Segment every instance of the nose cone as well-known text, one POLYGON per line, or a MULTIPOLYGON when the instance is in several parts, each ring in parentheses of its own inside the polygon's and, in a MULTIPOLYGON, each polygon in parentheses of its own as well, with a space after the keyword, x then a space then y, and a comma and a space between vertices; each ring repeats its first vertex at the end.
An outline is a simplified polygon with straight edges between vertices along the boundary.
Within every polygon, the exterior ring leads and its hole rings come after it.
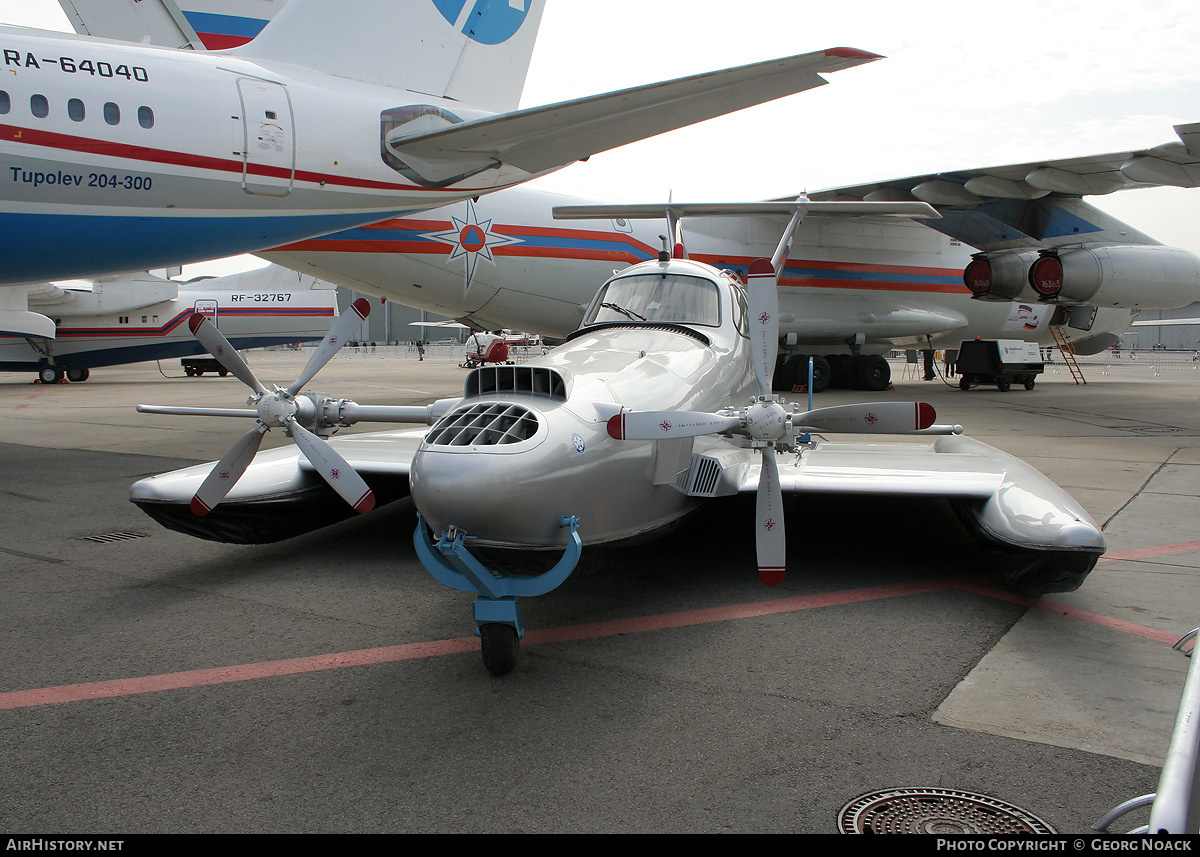
POLYGON ((410 477, 411 494, 418 509, 436 532, 454 527, 481 541, 498 545, 532 547, 558 545, 566 539, 558 527, 563 514, 554 507, 560 505, 548 484, 553 474, 561 469, 561 458, 554 454, 555 443, 549 443, 545 416, 521 404, 477 401, 444 417, 429 433, 413 461, 410 477))
POLYGON ((482 542, 511 547, 546 547, 564 543, 566 536, 558 527, 563 516, 561 497, 549 481, 556 469, 533 453, 497 454, 487 450, 464 453, 431 450, 421 449, 414 461, 410 476, 411 494, 418 509, 436 533, 454 527, 482 542))

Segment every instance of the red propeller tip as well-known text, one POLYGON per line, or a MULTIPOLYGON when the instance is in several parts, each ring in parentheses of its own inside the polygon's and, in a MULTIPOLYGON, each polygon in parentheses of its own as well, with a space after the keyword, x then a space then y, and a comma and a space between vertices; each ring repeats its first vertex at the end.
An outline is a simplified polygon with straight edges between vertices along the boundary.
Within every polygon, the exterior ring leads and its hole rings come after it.
POLYGON ((759 568, 759 575, 763 583, 769 586, 776 586, 782 583, 785 577, 785 568, 767 567, 765 568, 759 568))
POLYGON ((198 313, 193 313, 188 320, 188 325, 190 332, 194 335, 201 324, 203 324, 205 320, 204 316, 198 313))
POLYGON ((355 512, 360 514, 364 514, 373 510, 375 506, 375 497, 372 491, 368 490, 353 507, 355 512))
POLYGON ((750 276, 773 276, 775 272, 770 260, 760 258, 753 261, 749 267, 748 272, 750 276))
POLYGON ((611 438, 621 440, 625 438, 624 421, 624 414, 617 414, 610 418, 607 423, 607 431, 611 438))
POLYGON ((918 429, 923 429, 933 425, 936 419, 936 412, 933 406, 927 403, 917 403, 917 425, 918 429))
POLYGON ((190 508, 193 514, 199 517, 202 517, 208 514, 212 510, 198 497, 193 497, 193 498, 190 504, 190 508))
POLYGON ((360 318, 364 319, 368 317, 371 310, 369 301, 365 298, 359 298, 353 302, 352 309, 357 313, 360 318))

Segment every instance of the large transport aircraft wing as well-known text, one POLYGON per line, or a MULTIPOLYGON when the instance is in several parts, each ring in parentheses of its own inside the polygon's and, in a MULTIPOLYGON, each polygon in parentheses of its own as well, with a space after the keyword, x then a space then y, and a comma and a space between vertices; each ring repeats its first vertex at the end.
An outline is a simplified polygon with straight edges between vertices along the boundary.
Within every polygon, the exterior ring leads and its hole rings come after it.
POLYGON ((534 175, 625 144, 827 84, 821 75, 880 59, 879 55, 851 48, 832 49, 711 72, 479 119, 426 133, 390 136, 386 143, 391 152, 402 158, 446 163, 463 159, 465 167, 503 161, 534 175))
POLYGON ((814 200, 921 200, 937 207, 944 219, 929 226, 985 251, 1095 242, 1158 243, 1081 201, 1082 196, 1106 194, 1125 189, 1167 186, 1200 187, 1200 122, 1173 126, 1179 139, 1150 149, 1124 151, 1090 156, 933 173, 820 190, 809 195, 814 200))
POLYGON ((815 217, 845 215, 856 217, 892 217, 934 219, 942 217, 937 210, 927 203, 915 201, 901 202, 877 202, 792 200, 787 202, 771 201, 740 203, 703 203, 609 204, 558 206, 552 209, 554 218, 560 220, 610 219, 655 219, 669 215, 677 218, 688 217, 740 217, 765 215, 792 216, 799 207, 805 209, 806 215, 815 217))

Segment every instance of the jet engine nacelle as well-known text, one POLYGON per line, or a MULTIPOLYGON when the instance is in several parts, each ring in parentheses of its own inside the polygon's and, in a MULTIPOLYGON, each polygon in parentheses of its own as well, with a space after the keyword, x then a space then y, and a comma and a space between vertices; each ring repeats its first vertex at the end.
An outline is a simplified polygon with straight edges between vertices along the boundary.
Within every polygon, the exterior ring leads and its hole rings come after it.
POLYGON ((1039 257, 1039 250, 1028 250, 975 255, 963 272, 964 282, 975 299, 994 301, 1034 301, 1039 296, 1030 285, 1028 275, 1031 266, 1039 257))
POLYGON ((1091 306, 1165 309, 1185 306, 1200 298, 1200 258, 1185 250, 1158 245, 1113 245, 1045 252, 1029 266, 1028 282, 1040 300, 1072 304, 1085 303, 1091 306))

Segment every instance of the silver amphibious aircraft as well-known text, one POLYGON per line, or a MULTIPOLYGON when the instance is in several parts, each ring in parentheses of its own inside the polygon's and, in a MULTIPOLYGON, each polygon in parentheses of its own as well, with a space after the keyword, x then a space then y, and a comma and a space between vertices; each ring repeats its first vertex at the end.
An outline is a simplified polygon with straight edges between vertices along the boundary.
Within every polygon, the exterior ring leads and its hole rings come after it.
POLYGON ((333 352, 356 313, 345 313, 299 379, 286 388, 266 388, 201 317, 192 326, 204 345, 255 391, 248 409, 139 408, 148 412, 256 417, 256 424, 223 460, 144 479, 131 488, 131 500, 166 527, 208 539, 256 544, 289 538, 410 493, 419 513, 414 541, 419 559, 435 578, 454 589, 476 593, 474 615, 486 667, 499 676, 513 669, 523 628, 517 597, 544 594, 561 584, 574 569, 584 546, 644 537, 668 526, 707 500, 755 492, 758 565, 764 583, 779 584, 786 564, 783 494, 796 492, 946 497, 978 540, 1004 557, 1007 583, 1032 594, 1075 589, 1106 549, 1101 531, 1078 503, 1026 463, 963 435, 960 426, 938 426, 930 404, 890 402, 803 409, 774 398, 770 389, 778 342, 777 272, 803 215, 937 216, 925 203, 799 202, 773 260, 753 262, 746 287, 735 275, 668 253, 618 272, 599 289, 580 326, 560 347, 523 365, 481 366, 467 376, 463 396, 422 407, 365 406, 302 389, 333 352), (466 545, 526 551, 564 551, 555 566, 539 574, 512 575, 488 568, 466 545), (325 440, 339 428, 366 420, 427 423, 433 429, 385 431, 325 440), (917 442, 829 441, 822 436, 841 432, 858 435, 914 433, 929 436, 917 442), (293 437, 301 450, 281 448, 253 457, 264 432, 277 427, 293 437))

